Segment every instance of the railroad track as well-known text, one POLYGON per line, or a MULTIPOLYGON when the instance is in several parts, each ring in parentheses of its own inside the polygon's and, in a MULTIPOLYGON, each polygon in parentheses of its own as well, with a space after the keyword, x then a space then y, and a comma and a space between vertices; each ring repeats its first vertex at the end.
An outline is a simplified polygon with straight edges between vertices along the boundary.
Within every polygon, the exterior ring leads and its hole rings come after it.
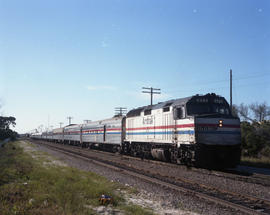
MULTIPOLYGON (((203 169, 192 167, 188 167, 184 165, 177 165, 170 163, 154 160, 146 159, 143 161, 150 163, 157 164, 162 166, 166 166, 176 168, 181 168, 185 170, 188 170, 200 173, 201 174, 212 176, 216 176, 216 177, 229 179, 248 183, 261 185, 266 187, 270 187, 270 176, 268 176, 257 174, 253 175, 249 173, 235 170, 213 170, 203 169)), ((141 158, 128 156, 123 155, 122 157, 129 160, 141 160, 141 158)), ((108 153, 110 152, 106 152, 104 153, 108 153)), ((96 151, 99 152, 101 151, 96 151)))
POLYGON ((170 189, 190 195, 231 208, 237 211, 240 211, 246 214, 270 214, 270 201, 268 200, 246 195, 218 189, 214 187, 207 186, 187 180, 180 178, 176 178, 172 176, 165 175, 161 175, 155 171, 151 171, 143 169, 139 169, 129 164, 127 165, 123 162, 119 161, 119 159, 104 159, 99 156, 91 155, 88 153, 91 151, 87 151, 74 147, 70 148, 42 142, 42 144, 68 155, 85 160, 90 161, 94 163, 120 172, 140 179, 147 182, 156 184, 170 189))
MULTIPOLYGON (((270 176, 265 176, 257 174, 253 175, 250 174, 246 172, 234 170, 211 170, 203 169, 192 167, 188 167, 184 165, 178 165, 166 162, 148 159, 144 159, 144 162, 151 163, 178 169, 181 168, 185 170, 189 170, 194 172, 198 172, 200 174, 218 177, 220 178, 224 178, 232 180, 244 182, 252 184, 256 184, 261 185, 265 187, 270 187, 270 176)), ((107 154, 111 156, 115 156, 119 157, 120 156, 113 153, 104 151, 103 151, 91 149, 91 151, 95 151, 97 153, 103 154, 107 154)), ((142 160, 141 158, 124 155, 120 155, 123 159, 132 160, 142 160)), ((76 146, 68 145, 71 147, 79 148, 76 146)))
MULTIPOLYGON (((197 172, 201 174, 223 178, 229 179, 237 181, 240 181, 248 183, 261 185, 266 187, 270 187, 270 176, 268 176, 257 174, 253 175, 249 173, 241 171, 233 170, 234 169, 226 170, 213 170, 203 169, 192 167, 188 167, 184 165, 177 165, 177 166, 174 164, 161 161, 145 159, 145 162, 162 165, 165 166, 177 168, 181 168, 187 170, 187 169, 191 171, 197 172)), ((129 160, 141 160, 141 158, 128 156, 122 156, 129 160)))
MULTIPOLYGON (((231 170, 211 170, 203 169, 192 167, 188 167, 185 165, 178 165, 166 162, 155 160, 148 159, 144 159, 144 162, 156 164, 173 168, 181 168, 187 170, 187 169, 194 172, 198 172, 200 174, 218 177, 220 178, 224 178, 232 180, 244 182, 252 184, 256 184, 261 185, 265 187, 270 187, 270 176, 260 175, 262 174, 257 174, 253 175, 247 172, 230 169, 231 170)), ((115 155, 114 153, 110 152, 103 151, 91 149, 91 151, 94 151, 98 153, 105 154, 110 154, 111 156, 115 156, 119 157, 119 155, 115 155)), ((124 159, 131 160, 141 160, 141 158, 123 155, 120 156, 124 159)), ((72 147, 79 148, 76 146, 68 145, 72 147)))

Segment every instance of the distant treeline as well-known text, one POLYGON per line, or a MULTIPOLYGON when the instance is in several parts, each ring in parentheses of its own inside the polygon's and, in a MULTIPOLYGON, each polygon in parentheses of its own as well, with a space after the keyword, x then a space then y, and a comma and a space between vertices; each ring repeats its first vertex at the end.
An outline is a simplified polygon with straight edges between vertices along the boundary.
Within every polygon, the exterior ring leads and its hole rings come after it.
POLYGON ((16 118, 11 116, 9 117, 0 116, 0 141, 5 140, 5 139, 10 138, 12 140, 16 139, 17 135, 18 136, 17 132, 13 131, 10 127, 12 126, 13 127, 16 125, 15 120, 16 122, 16 118))
POLYGON ((241 132, 242 150, 242 154, 246 156, 256 157, 260 157, 264 156, 266 157, 270 157, 270 107, 265 102, 260 104, 256 103, 253 103, 249 105, 240 104, 239 106, 233 106, 233 114, 241 118, 241 132))

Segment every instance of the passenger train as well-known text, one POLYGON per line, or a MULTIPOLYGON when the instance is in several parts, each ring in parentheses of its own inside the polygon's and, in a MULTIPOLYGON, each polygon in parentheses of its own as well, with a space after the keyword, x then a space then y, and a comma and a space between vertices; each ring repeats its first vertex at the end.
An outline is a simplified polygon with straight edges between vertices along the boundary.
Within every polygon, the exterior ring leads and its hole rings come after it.
POLYGON ((155 105, 136 108, 128 112, 126 116, 115 116, 109 119, 90 122, 86 124, 77 124, 55 129, 51 131, 40 134, 33 134, 31 138, 47 140, 58 143, 77 145, 89 148, 97 148, 145 158, 152 158, 160 160, 206 168, 225 168, 234 167, 240 162, 241 148, 241 142, 240 123, 239 118, 232 115, 230 108, 225 98, 212 93, 204 95, 196 95, 189 97, 162 102, 155 105))

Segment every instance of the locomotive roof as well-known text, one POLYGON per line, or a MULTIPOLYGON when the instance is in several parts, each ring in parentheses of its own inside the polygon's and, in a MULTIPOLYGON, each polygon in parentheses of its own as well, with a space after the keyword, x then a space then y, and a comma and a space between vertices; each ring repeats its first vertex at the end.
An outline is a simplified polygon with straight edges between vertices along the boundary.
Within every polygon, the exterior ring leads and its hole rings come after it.
POLYGON ((190 97, 181 98, 177 99, 174 99, 163 102, 161 102, 157 104, 150 106, 152 105, 145 106, 130 110, 127 114, 127 117, 137 116, 140 115, 141 112, 147 110, 151 110, 160 109, 164 107, 176 106, 185 104, 194 96, 190 96, 190 97))
POLYGON ((164 102, 161 102, 157 104, 150 106, 152 105, 145 106, 130 110, 127 114, 127 117, 139 116, 141 112, 149 110, 162 109, 160 108, 168 107, 172 106, 173 107, 181 105, 184 105, 190 100, 194 97, 199 97, 203 96, 212 97, 222 97, 212 93, 207 93, 209 94, 201 95, 197 94, 193 96, 182 98, 169 100, 164 102))
POLYGON ((86 127, 95 125, 93 126, 103 126, 105 124, 113 124, 117 122, 117 121, 121 121, 124 116, 114 116, 114 117, 102 120, 94 121, 89 122, 89 123, 84 124, 80 125, 85 128, 86 127))

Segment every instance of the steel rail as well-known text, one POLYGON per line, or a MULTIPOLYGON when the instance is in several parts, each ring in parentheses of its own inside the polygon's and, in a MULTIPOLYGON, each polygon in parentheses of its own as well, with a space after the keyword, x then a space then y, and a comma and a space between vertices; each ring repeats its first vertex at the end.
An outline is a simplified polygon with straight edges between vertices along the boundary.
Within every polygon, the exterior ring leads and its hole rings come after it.
MULTIPOLYGON (((231 202, 223 199, 206 194, 190 189, 177 185, 167 182, 165 182, 159 179, 147 176, 147 175, 128 170, 123 167, 117 166, 110 164, 106 161, 99 159, 91 157, 93 156, 86 155, 80 152, 76 152, 65 148, 57 147, 54 145, 45 143, 43 143, 39 145, 45 145, 56 150, 74 157, 89 161, 98 165, 112 169, 120 172, 140 179, 145 181, 149 183, 153 183, 159 185, 176 191, 181 192, 198 197, 198 198, 202 199, 223 205, 233 209, 237 211, 240 211, 247 214, 251 214, 266 215, 264 212, 251 208, 231 202)), ((253 197, 252 197, 254 200, 261 201, 270 205, 270 201, 253 197)))
MULTIPOLYGON (((243 175, 238 175, 241 174, 246 174, 246 172, 234 171, 228 171, 230 172, 224 171, 201 169, 190 167, 190 171, 191 170, 198 173, 206 175, 211 175, 216 177, 225 178, 236 181, 240 181, 242 182, 261 185, 266 187, 270 187, 270 175, 269 177, 265 176, 266 177, 262 178, 256 175, 256 177, 251 177, 243 175), (231 173, 231 172, 235 172, 236 173, 231 173)), ((189 167, 181 165, 177 165, 170 163, 162 161, 147 159, 143 159, 144 162, 156 164, 166 166, 173 168, 185 168, 185 169, 189 168, 189 167)), ((111 152, 101 151, 102 150, 91 149, 91 151, 102 154, 107 154, 111 156, 119 156, 117 153, 117 155, 111 152)), ((122 158, 130 160, 142 160, 141 158, 129 156, 127 155, 120 155, 121 157, 122 158)), ((78 146, 68 145, 70 146, 78 150, 78 146)))

